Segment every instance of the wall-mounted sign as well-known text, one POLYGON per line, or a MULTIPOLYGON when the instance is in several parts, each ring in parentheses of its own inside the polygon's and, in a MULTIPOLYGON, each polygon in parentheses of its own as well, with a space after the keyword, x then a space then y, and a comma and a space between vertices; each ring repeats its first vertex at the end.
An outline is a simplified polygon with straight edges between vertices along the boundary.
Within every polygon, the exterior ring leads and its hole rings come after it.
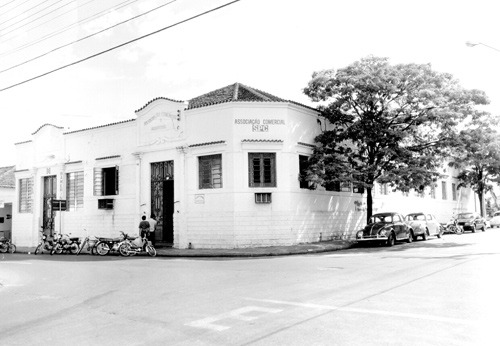
POLYGON ((240 119, 235 119, 234 124, 237 125, 251 125, 252 132, 268 132, 270 128, 270 126, 277 125, 285 125, 285 120, 283 119, 246 119, 238 118, 240 119))

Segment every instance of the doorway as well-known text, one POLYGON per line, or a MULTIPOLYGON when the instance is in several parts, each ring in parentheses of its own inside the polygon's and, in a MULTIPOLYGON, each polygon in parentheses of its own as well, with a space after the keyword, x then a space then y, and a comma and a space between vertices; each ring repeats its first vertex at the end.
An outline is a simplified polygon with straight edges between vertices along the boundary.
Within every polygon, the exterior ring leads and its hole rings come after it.
POLYGON ((159 246, 172 246, 174 241, 173 213, 174 213, 174 161, 164 161, 160 162, 151 163, 151 213, 156 216, 157 223, 155 235, 156 244, 159 246))
POLYGON ((43 217, 42 222, 43 232, 52 238, 54 234, 54 224, 55 212, 52 207, 52 199, 56 199, 56 187, 57 189, 56 180, 56 176, 55 175, 51 176, 45 176, 43 184, 44 189, 43 198, 43 217))

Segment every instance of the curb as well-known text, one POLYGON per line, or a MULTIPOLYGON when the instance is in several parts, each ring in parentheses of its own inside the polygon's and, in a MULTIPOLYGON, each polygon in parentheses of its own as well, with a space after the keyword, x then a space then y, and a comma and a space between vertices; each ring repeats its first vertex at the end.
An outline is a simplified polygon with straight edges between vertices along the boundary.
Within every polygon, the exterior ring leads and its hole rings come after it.
MULTIPOLYGON (((312 254, 337 251, 350 248, 357 242, 353 241, 337 241, 333 243, 326 242, 295 245, 291 246, 275 247, 241 248, 243 249, 165 249, 163 248, 157 249, 157 257, 184 257, 188 258, 215 257, 225 258, 232 257, 247 257, 251 258, 260 257, 285 256, 289 255, 312 254)), ((33 254, 35 248, 23 247, 17 249, 16 253, 33 254)), ((148 256, 145 254, 137 254, 140 256, 148 256)))

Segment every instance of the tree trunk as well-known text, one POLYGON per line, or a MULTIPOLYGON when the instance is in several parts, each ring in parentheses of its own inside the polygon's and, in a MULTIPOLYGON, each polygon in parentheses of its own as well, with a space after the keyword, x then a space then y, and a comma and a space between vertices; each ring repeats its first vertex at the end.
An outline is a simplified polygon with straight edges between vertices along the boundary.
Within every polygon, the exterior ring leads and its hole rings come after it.
POLYGON ((485 217, 484 208, 484 191, 480 190, 479 192, 478 190, 478 196, 480 208, 480 213, 482 217, 485 217))
POLYGON ((366 189, 367 193, 367 217, 366 221, 368 224, 368 221, 372 215, 373 211, 373 201, 372 192, 372 188, 368 188, 366 189))

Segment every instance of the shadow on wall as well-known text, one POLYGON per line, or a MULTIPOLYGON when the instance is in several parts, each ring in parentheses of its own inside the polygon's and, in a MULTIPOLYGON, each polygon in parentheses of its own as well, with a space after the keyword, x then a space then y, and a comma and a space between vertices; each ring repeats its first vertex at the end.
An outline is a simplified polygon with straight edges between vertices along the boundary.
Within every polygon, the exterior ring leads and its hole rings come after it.
POLYGON ((366 224, 366 202, 358 195, 352 195, 346 196, 339 194, 335 195, 325 194, 323 195, 317 195, 307 200, 303 200, 298 202, 291 220, 293 232, 297 242, 311 242, 353 239, 357 230, 361 229, 366 224))

